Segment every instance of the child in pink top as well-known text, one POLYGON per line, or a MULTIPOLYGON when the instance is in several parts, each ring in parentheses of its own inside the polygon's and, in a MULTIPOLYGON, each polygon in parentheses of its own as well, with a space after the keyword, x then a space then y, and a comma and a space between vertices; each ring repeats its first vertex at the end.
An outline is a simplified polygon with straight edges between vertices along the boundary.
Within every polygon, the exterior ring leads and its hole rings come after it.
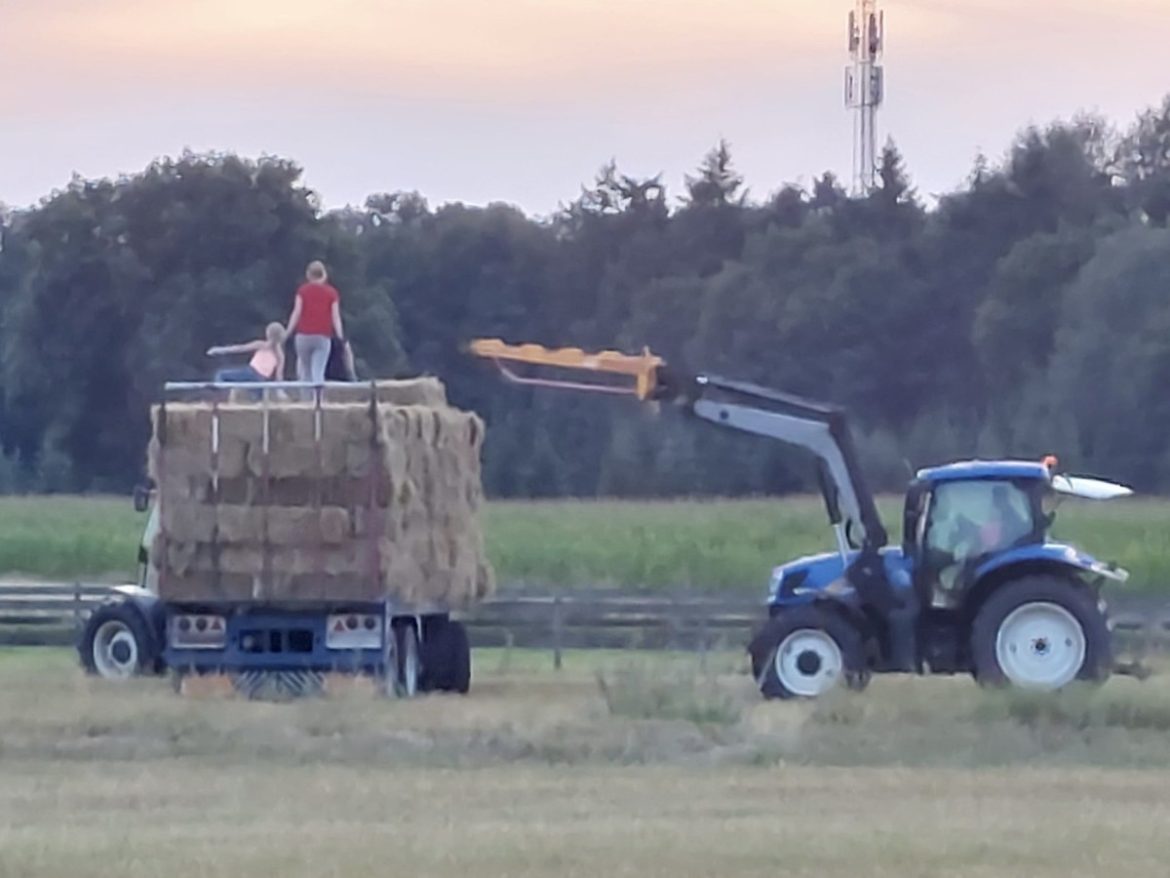
POLYGON ((248 366, 218 370, 214 379, 218 383, 283 381, 285 361, 284 351, 285 333, 284 327, 279 323, 273 322, 266 327, 266 338, 242 344, 223 346, 215 346, 208 349, 207 354, 211 356, 245 353, 253 354, 248 366))

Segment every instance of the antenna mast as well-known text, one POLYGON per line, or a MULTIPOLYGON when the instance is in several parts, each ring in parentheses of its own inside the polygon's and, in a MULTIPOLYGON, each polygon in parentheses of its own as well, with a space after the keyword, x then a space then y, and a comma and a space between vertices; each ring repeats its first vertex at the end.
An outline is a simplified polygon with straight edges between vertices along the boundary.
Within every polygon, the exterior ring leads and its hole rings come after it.
POLYGON ((856 0, 855 10, 849 14, 849 47, 852 64, 846 69, 846 106, 854 112, 853 163, 853 193, 859 196, 867 195, 874 189, 877 166, 877 134, 876 129, 877 111, 884 99, 884 84, 883 67, 879 64, 884 48, 884 12, 878 10, 878 0, 856 0))

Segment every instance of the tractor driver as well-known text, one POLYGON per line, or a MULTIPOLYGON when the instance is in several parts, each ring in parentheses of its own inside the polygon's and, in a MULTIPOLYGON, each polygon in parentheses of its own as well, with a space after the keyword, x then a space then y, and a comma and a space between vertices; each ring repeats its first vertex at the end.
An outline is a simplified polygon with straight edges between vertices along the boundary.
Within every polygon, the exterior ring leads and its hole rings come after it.
MULTIPOLYGON (((1031 524, 1026 515, 1020 511, 1018 504, 1013 502, 1012 489, 1006 484, 996 484, 992 491, 991 498, 991 510, 987 520, 981 527, 980 554, 986 553, 1009 547, 1028 535, 1031 530, 1031 524)), ((1016 500, 1022 500, 1017 493, 1016 500)))
POLYGON ((958 587, 965 569, 974 561, 992 552, 1006 548, 1029 534, 1032 528, 1029 519, 1019 506, 1027 501, 1009 484, 999 483, 990 486, 985 482, 974 481, 941 487, 937 492, 927 535, 927 547, 934 556, 939 586, 946 591, 958 587))

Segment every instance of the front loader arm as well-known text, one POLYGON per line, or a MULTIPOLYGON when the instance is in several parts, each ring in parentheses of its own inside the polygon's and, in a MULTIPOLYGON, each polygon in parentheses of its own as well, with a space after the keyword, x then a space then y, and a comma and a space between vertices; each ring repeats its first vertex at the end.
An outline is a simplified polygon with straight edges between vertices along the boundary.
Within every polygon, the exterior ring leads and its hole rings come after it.
POLYGON ((494 361, 507 379, 520 384, 631 395, 643 400, 676 402, 692 415, 717 426, 777 440, 810 451, 819 461, 822 490, 831 522, 838 525, 864 549, 875 552, 887 543, 888 537, 877 512, 873 497, 860 469, 845 413, 841 409, 749 384, 706 375, 684 376, 673 373, 662 359, 648 352, 632 356, 613 351, 591 354, 575 348, 552 350, 536 345, 509 345, 497 339, 481 339, 470 344, 472 354, 494 361), (590 382, 519 374, 518 364, 580 374, 589 372, 594 379, 590 382), (614 376, 632 379, 632 383, 613 383, 614 376))

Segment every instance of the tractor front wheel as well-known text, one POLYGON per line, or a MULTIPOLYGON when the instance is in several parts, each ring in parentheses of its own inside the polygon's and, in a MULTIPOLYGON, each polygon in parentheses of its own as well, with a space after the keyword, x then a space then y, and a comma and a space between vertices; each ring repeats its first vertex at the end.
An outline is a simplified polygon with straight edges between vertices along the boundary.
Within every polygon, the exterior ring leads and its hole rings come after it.
POLYGON ((975 678, 983 686, 1007 686, 1042 691, 1059 690, 1076 681, 1104 682, 1112 672, 1111 636, 1106 621, 1091 591, 1075 582, 1053 575, 1034 575, 1003 583, 980 608, 972 625, 971 644, 975 678))
POLYGON ((754 676, 763 696, 771 699, 816 698, 842 685, 861 690, 869 681, 862 636, 856 627, 836 613, 814 606, 791 609, 771 620, 753 641, 750 649, 754 676))

